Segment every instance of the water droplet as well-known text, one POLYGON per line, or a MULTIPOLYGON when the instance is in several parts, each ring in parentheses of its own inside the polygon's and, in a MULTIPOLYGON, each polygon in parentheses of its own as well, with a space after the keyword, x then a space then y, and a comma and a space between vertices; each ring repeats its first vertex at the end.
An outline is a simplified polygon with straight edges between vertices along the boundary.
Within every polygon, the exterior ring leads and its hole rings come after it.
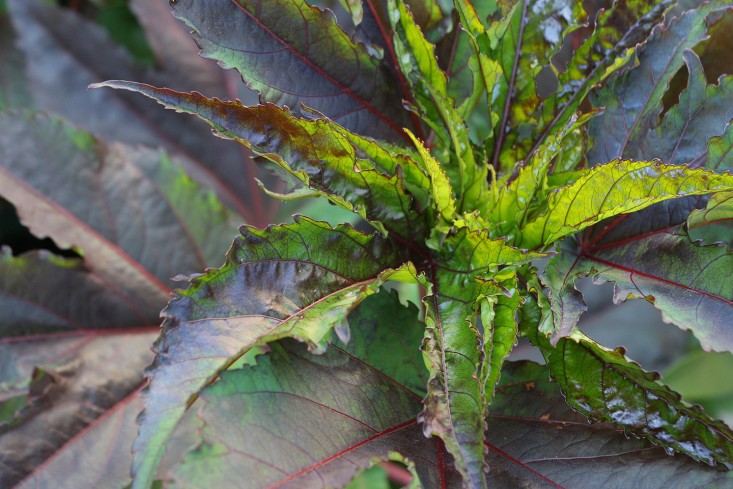
POLYGON ((175 6, 178 2, 178 0, 169 0, 169 4, 172 6, 175 6))

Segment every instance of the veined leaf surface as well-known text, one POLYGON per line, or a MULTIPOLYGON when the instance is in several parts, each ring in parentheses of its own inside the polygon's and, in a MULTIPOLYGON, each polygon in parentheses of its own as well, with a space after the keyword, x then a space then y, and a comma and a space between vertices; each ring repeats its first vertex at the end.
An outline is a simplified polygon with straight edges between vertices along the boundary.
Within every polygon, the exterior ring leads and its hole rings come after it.
POLYGON ((173 6, 174 14, 194 30, 194 36, 205 57, 216 59, 224 68, 236 68, 250 87, 260 92, 262 101, 285 105, 298 112, 301 103, 322 113, 333 120, 355 132, 388 140, 400 140, 404 135, 401 127, 409 127, 406 111, 402 110, 397 83, 363 45, 355 43, 338 25, 332 13, 311 6, 302 0, 275 0, 264 3, 250 0, 217 0, 202 2, 195 0, 179 0, 173 6))
POLYGON ((375 292, 385 280, 417 281, 416 272, 411 265, 400 266, 405 262, 404 252, 392 242, 375 235, 367 236, 346 225, 332 228, 327 224, 300 217, 294 224, 268 227, 265 231, 244 227, 229 252, 225 266, 192 279, 189 289, 177 291, 164 313, 163 333, 156 345, 156 359, 150 371, 151 382, 146 394, 146 409, 142 418, 140 435, 135 444, 134 487, 148 487, 152 482, 157 465, 177 424, 200 390, 254 347, 283 338, 296 338, 317 351, 325 347, 333 329, 347 338, 346 316, 364 299, 375 292))

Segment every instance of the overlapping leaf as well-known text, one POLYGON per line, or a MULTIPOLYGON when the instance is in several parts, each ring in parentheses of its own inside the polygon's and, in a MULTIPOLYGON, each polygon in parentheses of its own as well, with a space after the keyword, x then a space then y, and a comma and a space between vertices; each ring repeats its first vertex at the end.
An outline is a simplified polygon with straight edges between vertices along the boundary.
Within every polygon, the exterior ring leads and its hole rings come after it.
POLYGON ((158 332, 158 311, 166 302, 171 276, 185 270, 191 273, 223 261, 218 257, 234 232, 237 220, 209 193, 187 177, 179 166, 162 152, 107 143, 55 117, 20 112, 0 113, 0 194, 15 203, 24 222, 40 235, 50 235, 63 247, 73 246, 82 258, 64 258, 45 251, 34 251, 15 257, 6 248, 0 256, 0 308, 4 313, 0 332, 0 409, 3 413, 0 429, 0 485, 10 487, 22 480, 21 487, 63 483, 73 486, 126 484, 129 480, 130 448, 136 432, 134 420, 141 404, 137 392, 143 383, 142 370, 151 361, 150 344, 158 332), (69 465, 81 459, 85 462, 69 472, 69 465))
MULTIPOLYGON (((155 147, 162 146, 180 158, 188 173, 197 180, 213 188, 224 202, 235 209, 252 224, 266 225, 267 221, 261 199, 253 180, 252 166, 237 145, 222 141, 211 141, 210 132, 205 124, 160 111, 153 103, 122 93, 91 93, 85 88, 91 83, 112 78, 127 78, 183 90, 191 90, 199 80, 192 74, 182 74, 177 71, 154 71, 137 63, 126 50, 110 39, 101 27, 70 10, 54 6, 39 0, 9 0, 11 19, 18 35, 18 45, 24 54, 34 107, 60 114, 75 123, 109 140, 155 147)), ((211 96, 227 96, 227 85, 223 79, 211 96)))
POLYGON ((727 192, 720 192, 711 197, 705 209, 696 210, 691 213, 687 221, 687 232, 691 239, 704 245, 717 244, 723 244, 729 248, 733 248, 733 193, 727 192))
POLYGON ((192 280, 189 289, 177 292, 164 312, 163 334, 156 345, 157 357, 151 369, 151 384, 146 396, 146 410, 142 419, 140 436, 135 445, 135 487, 148 487, 167 442, 186 408, 200 390, 254 346, 290 336, 306 343, 316 350, 324 348, 333 327, 341 336, 348 337, 348 326, 344 324, 347 314, 388 279, 416 281, 416 271, 409 265, 398 268, 405 260, 404 253, 391 242, 374 235, 367 236, 346 225, 332 228, 327 224, 301 217, 295 223, 261 230, 245 228, 230 250, 224 266, 192 280))
MULTIPOLYGON (((104 291, 95 307, 115 304, 118 325, 151 325, 156 323, 157 312, 166 301, 171 283, 169 279, 181 273, 193 273, 223 260, 222 251, 240 223, 236 218, 191 180, 162 152, 105 143, 86 132, 53 117, 19 112, 0 114, 0 194, 18 207, 21 220, 39 237, 51 236, 61 248, 76 247, 84 258, 84 266, 64 264, 36 256, 33 268, 53 266, 68 280, 77 273, 87 283, 86 290, 104 291), (166 249, 165 254, 150 253, 150 249, 166 249)), ((89 308, 86 317, 71 318, 67 312, 79 305, 49 296, 46 326, 55 328, 92 327, 96 320, 89 308)), ((17 263, 13 263, 20 276, 9 272, 3 275, 7 284, 16 279, 14 293, 18 300, 36 292, 31 286, 20 287, 17 280, 27 280, 17 263)), ((5 327, 30 332, 30 326, 23 325, 23 315, 19 315, 13 323, 5 320, 5 327)))
POLYGON ((730 319, 733 312, 733 285, 729 279, 733 256, 724 246, 695 246, 681 226, 674 226, 626 241, 609 238, 596 242, 581 243, 577 249, 572 241, 567 244, 568 248, 552 260, 542 281, 552 290, 551 297, 558 335, 568 334, 584 309, 581 296, 571 284, 580 276, 595 275, 600 282, 610 280, 616 284, 614 299, 617 303, 630 298, 645 298, 661 310, 665 320, 693 332, 705 349, 719 351, 733 351, 733 333, 730 329, 730 319))
POLYGON ((482 208, 487 197, 486 179, 488 172, 486 165, 475 159, 469 137, 468 129, 454 106, 454 101, 448 96, 446 75, 439 67, 432 44, 428 42, 404 3, 389 0, 390 21, 395 32, 394 43, 399 66, 412 88, 418 106, 424 120, 437 135, 442 144, 437 153, 447 152, 447 156, 444 160, 443 169, 453 183, 453 191, 456 195, 458 211, 469 211, 482 208))
MULTIPOLYGON (((457 468, 461 472, 468 487, 483 487, 485 480, 484 436, 486 409, 485 392, 484 339, 476 327, 476 317, 479 305, 477 301, 486 290, 486 285, 477 279, 494 277, 500 265, 518 264, 537 258, 538 254, 523 252, 507 245, 506 241, 489 239, 487 235, 462 228, 458 233, 447 238, 441 251, 441 266, 436 265, 429 279, 432 284, 432 293, 424 299, 426 310, 426 336, 423 346, 431 375, 421 420, 426 433, 440 436, 455 459, 457 468)), ((512 271, 502 271, 508 279, 512 271)))
POLYGON ((371 297, 348 318, 354 328, 349 344, 333 343, 323 356, 308 354, 302 345, 284 341, 273 345, 271 353, 258 359, 257 365, 223 373, 221 380, 202 392, 198 415, 202 421, 202 441, 170 472, 174 487, 204 487, 213 483, 226 485, 235 480, 247 480, 248 487, 343 487, 360 468, 367 468, 376 460, 394 458, 397 453, 412 463, 423 487, 457 487, 459 479, 438 440, 424 437, 416 420, 420 405, 419 391, 424 387, 425 370, 416 341, 422 336, 423 324, 416 320, 417 309, 401 306, 395 294, 384 292, 371 297), (398 358, 410 368, 404 368, 395 363, 398 358))
POLYGON ((224 67, 237 69, 249 87, 261 93, 261 101, 287 106, 299 112, 301 103, 318 111, 351 130, 362 134, 389 140, 400 140, 404 135, 401 129, 410 125, 401 106, 398 87, 394 80, 367 51, 365 46, 356 43, 339 27, 333 14, 311 6, 302 0, 278 0, 265 3, 248 0, 218 0, 207 2, 180 0, 173 5, 173 13, 194 30, 194 37, 202 49, 202 55, 217 60, 224 67))
POLYGON ((135 91, 152 98, 169 108, 196 115, 209 123, 223 137, 239 141, 282 167, 300 181, 330 198, 333 202, 357 213, 380 229, 392 231, 402 236, 421 235, 425 225, 417 211, 412 208, 412 197, 405 191, 400 175, 386 176, 377 171, 372 162, 359 158, 356 149, 343 134, 344 129, 327 120, 307 120, 295 118, 286 110, 270 104, 261 106, 247 107, 238 102, 223 102, 216 99, 208 99, 195 92, 187 94, 130 82, 111 81, 96 85, 135 91))
POLYGON ((733 183, 733 175, 726 174, 720 175, 710 171, 653 162, 616 161, 595 167, 569 185, 551 192, 546 209, 543 214, 528 223, 521 231, 521 245, 530 249, 552 243, 558 239, 582 230, 604 219, 640 210, 655 203, 681 196, 701 195, 716 191, 729 191, 733 183))
POLYGON ((627 432, 647 438, 659 445, 687 454, 695 459, 712 464, 718 462, 728 465, 733 457, 733 431, 722 422, 713 420, 705 414, 699 406, 692 406, 683 402, 679 395, 658 381, 659 375, 646 372, 625 357, 623 349, 607 350, 583 335, 579 334, 575 337, 561 339, 555 348, 550 347, 547 339, 539 335, 538 340, 553 377, 557 380, 570 405, 594 421, 614 422, 627 432))
MULTIPOLYGON (((597 224, 588 231, 568 257, 556 259, 562 262, 546 283, 554 293, 553 308, 560 335, 568 333, 584 308, 581 297, 571 286, 578 276, 599 272, 598 281, 611 280, 617 282, 616 301, 632 297, 645 297, 661 309, 665 319, 695 333, 707 348, 729 349, 731 345, 727 326, 733 304, 733 295, 722 282, 699 282, 702 277, 721 277, 730 266, 731 255, 724 250, 713 250, 693 245, 681 226, 695 208, 704 207, 706 199, 698 196, 664 202, 641 211, 597 224)), ((671 20, 668 28, 657 28, 639 53, 639 66, 611 81, 596 97, 596 103, 607 105, 603 115, 591 121, 590 130, 595 139, 595 147, 588 157, 592 163, 603 162, 608 157, 660 158, 695 167, 704 166, 711 170, 730 169, 731 128, 726 126, 732 117, 730 77, 722 77, 716 85, 708 86, 698 57, 690 49, 704 39, 710 14, 728 8, 729 4, 711 2, 671 20), (679 101, 662 118, 662 99, 673 76, 685 63, 689 73, 688 87, 680 94, 679 101)))
POLYGON ((488 421, 488 458, 491 469, 487 482, 490 487, 551 487, 569 489, 583 489, 589 487, 601 487, 611 489, 625 489, 631 487, 647 487, 651 489, 687 489, 691 487, 728 487, 731 482, 730 473, 722 472, 682 456, 669 457, 662 448, 656 448, 647 441, 626 437, 611 423, 588 424, 586 418, 570 409, 564 399, 557 384, 549 381, 547 368, 523 362, 509 365, 504 371, 488 421))

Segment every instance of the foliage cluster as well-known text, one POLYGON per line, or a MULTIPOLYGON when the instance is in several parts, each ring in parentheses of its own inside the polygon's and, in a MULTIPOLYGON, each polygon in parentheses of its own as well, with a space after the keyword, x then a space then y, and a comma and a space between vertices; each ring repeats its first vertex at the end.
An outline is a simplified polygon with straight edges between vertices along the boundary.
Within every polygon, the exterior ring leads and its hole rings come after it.
POLYGON ((0 485, 91 487, 388 487, 389 480, 417 487, 730 487, 733 483, 733 432, 629 359, 622 348, 607 349, 577 328, 586 304, 574 283, 584 276, 615 283, 615 299, 645 298, 661 311, 665 320, 693 333, 705 350, 733 353, 733 124, 733 77, 707 72, 700 58, 715 49, 708 36, 730 24, 732 3, 721 0, 673 4, 648 0, 601 3, 561 0, 471 1, 405 0, 341 0, 341 17, 303 0, 171 0, 176 26, 165 4, 131 0, 142 26, 151 25, 150 52, 133 46, 155 66, 137 63, 97 26, 72 12, 37 0, 7 0, 4 28, 11 18, 18 38, 0 29, 0 45, 7 58, 0 68, 0 191, 35 237, 53 239, 53 249, 0 253, 0 354, 0 485), (292 223, 263 227, 278 211, 260 198, 265 194, 281 200, 319 199, 357 216, 363 225, 333 224, 298 215, 292 223), (506 361, 521 336, 540 349, 547 365, 506 361), (238 72, 261 104, 237 101, 231 79, 208 61, 238 72), (420 288, 421 308, 406 302, 395 282, 420 288), (185 30, 191 30, 203 58, 189 57, 185 30), (219 268, 219 259, 241 221, 243 225, 219 268), (83 28, 94 44, 71 40, 83 28), (159 110, 140 94, 182 114, 159 110), (104 46, 111 53, 105 62, 93 53, 104 46), (265 172, 243 164, 250 154, 265 172), (171 280, 189 282, 177 290, 171 280))

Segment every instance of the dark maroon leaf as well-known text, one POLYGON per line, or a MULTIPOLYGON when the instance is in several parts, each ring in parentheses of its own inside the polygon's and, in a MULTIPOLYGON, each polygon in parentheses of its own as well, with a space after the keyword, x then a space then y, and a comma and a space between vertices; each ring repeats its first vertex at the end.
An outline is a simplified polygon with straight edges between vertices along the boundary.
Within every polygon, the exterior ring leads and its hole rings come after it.
POLYGON ((488 457, 491 468, 488 478, 489 487, 512 489, 518 487, 576 489, 599 487, 606 489, 622 489, 642 487, 650 489, 688 489, 692 487, 719 488, 728 487, 731 482, 730 474, 698 463, 686 457, 667 455, 662 448, 655 447, 646 441, 625 437, 613 423, 588 424, 585 417, 572 411, 564 400, 557 385, 549 382, 547 368, 523 362, 512 365, 505 369, 489 416, 488 437, 488 457))
POLYGON ((203 56, 215 59, 225 68, 237 68, 250 88, 260 92, 261 100, 287 106, 297 113, 303 103, 355 132, 388 140, 404 140, 402 128, 410 126, 407 112, 403 110, 397 80, 370 55, 364 45, 355 43, 338 25, 332 13, 309 6, 304 0, 273 0, 268 2, 217 0, 203 2, 196 0, 178 0, 173 6, 174 14, 194 30, 194 37, 201 47, 203 56))
MULTIPOLYGON (((120 77, 151 82, 159 85, 187 89, 197 81, 189 76, 151 70, 135 62, 129 53, 110 39, 101 27, 71 11, 50 5, 38 0, 8 0, 11 18, 19 36, 19 45, 26 57, 28 77, 35 107, 55 112, 107 139, 156 147, 161 145, 180 156, 191 176, 216 190, 217 194, 251 223, 265 225, 267 221, 263 208, 256 203, 263 197, 252 178, 252 168, 238 146, 211 138, 209 129, 204 124, 160 111, 151 102, 123 94, 91 92, 85 88, 91 83, 120 77)), ((223 82, 216 94, 220 96, 228 95, 223 82)))

